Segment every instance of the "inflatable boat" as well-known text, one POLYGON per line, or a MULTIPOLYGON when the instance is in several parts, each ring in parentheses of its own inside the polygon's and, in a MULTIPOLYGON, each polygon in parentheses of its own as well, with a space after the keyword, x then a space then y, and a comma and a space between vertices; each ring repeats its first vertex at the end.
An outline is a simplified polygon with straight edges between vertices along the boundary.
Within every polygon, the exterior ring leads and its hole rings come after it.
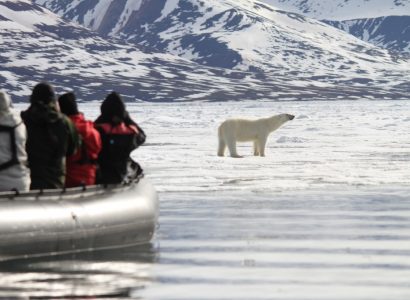
POLYGON ((31 257, 87 251, 91 250, 116 248, 147 243, 152 239, 156 227, 158 215, 158 199, 154 188, 145 178, 141 177, 126 184, 116 185, 83 187, 57 190, 37 190, 23 193, 13 192, 0 192, 0 261, 23 257, 31 257))

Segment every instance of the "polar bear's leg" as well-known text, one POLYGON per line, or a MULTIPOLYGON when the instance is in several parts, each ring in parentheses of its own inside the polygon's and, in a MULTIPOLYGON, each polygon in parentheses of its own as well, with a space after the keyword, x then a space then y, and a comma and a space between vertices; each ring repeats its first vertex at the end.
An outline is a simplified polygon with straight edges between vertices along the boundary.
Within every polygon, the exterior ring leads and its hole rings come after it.
POLYGON ((221 136, 219 136, 218 152, 217 155, 220 156, 224 156, 225 151, 226 147, 226 143, 225 142, 221 136))
POLYGON ((263 137, 259 137, 259 139, 257 141, 259 153, 260 156, 263 157, 265 156, 265 148, 267 140, 267 136, 261 136, 263 137))
POLYGON ((254 156, 259 156, 259 152, 258 143, 256 140, 253 142, 254 156))
POLYGON ((224 156, 226 147, 226 143, 223 135, 222 124, 218 129, 218 150, 217 155, 220 156, 224 156))
POLYGON ((242 158, 242 156, 238 155, 237 151, 236 150, 236 141, 234 140, 228 140, 227 143, 228 148, 230 152, 231 157, 238 158, 242 158))

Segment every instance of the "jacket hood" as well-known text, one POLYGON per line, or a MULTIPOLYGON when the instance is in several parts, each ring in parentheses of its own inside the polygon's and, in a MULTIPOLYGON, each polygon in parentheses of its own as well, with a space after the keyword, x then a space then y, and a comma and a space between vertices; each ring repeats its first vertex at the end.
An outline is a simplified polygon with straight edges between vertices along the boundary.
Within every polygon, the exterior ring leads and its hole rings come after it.
POLYGON ((45 82, 36 85, 33 90, 30 99, 31 104, 40 102, 46 104, 56 101, 56 97, 54 89, 51 85, 45 82))
POLYGON ((0 114, 5 114, 9 113, 11 105, 11 100, 8 94, 3 91, 0 90, 0 114))
POLYGON ((21 123, 21 119, 19 115, 15 112, 11 105, 12 105, 11 99, 8 95, 8 94, 3 91, 0 91, 0 125, 9 126, 15 126, 21 123))
POLYGON ((120 122, 124 120, 126 115, 126 110, 125 105, 121 97, 118 93, 114 92, 112 92, 106 97, 101 106, 101 116, 105 121, 106 122, 115 122, 116 119, 120 122))
POLYGON ((41 102, 37 102, 31 104, 29 108, 25 111, 21 113, 21 115, 25 122, 31 122, 37 124, 51 124, 56 122, 62 119, 63 115, 57 111, 56 102, 51 102, 47 104, 41 102))
POLYGON ((69 92, 62 95, 58 98, 58 102, 60 107, 60 111, 64 114, 68 116, 76 115, 79 114, 78 105, 77 107, 76 97, 74 93, 73 92, 69 92))

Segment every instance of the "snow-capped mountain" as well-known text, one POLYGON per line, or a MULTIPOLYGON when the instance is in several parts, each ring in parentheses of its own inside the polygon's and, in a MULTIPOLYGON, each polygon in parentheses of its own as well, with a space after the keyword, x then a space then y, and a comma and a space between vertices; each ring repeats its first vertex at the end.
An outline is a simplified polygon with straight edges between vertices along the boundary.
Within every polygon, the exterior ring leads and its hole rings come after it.
POLYGON ((343 21, 325 21, 326 23, 343 30, 363 40, 371 43, 380 47, 399 52, 410 54, 410 15, 408 16, 392 16, 369 19, 362 19, 343 21))
POLYGON ((91 100, 101 99, 106 92, 114 89, 124 94, 127 99, 138 99, 152 101, 187 101, 203 99, 213 101, 250 99, 312 99, 359 98, 365 96, 376 98, 402 98, 408 96, 410 63, 385 51, 361 41, 335 28, 299 15, 276 10, 267 5, 251 0, 210 0, 206 1, 184 0, 152 1, 132 0, 80 1, 36 0, 58 13, 98 31, 101 35, 67 21, 28 0, 0 1, 0 37, 2 44, 0 55, 0 87, 12 91, 15 97, 28 95, 30 89, 36 82, 46 79, 65 89, 73 87, 79 91, 82 99, 91 100))
MULTIPOLYGON (((269 96, 273 89, 274 82, 267 84, 255 79, 252 73, 228 72, 218 69, 208 68, 177 57, 165 54, 146 54, 134 47, 101 38, 97 34, 78 25, 64 21, 60 17, 27 0, 0 1, 0 39, 2 48, 0 54, 0 89, 4 89, 12 94, 15 101, 26 101, 32 87, 40 81, 47 80, 57 86, 59 92, 73 88, 82 100, 101 100, 109 90, 116 90, 123 94, 126 100, 171 101, 204 99, 221 100, 244 98, 251 99, 269 96)), ((275 90, 282 90, 278 85, 275 90)))
POLYGON ((335 0, 331 1, 315 0, 263 0, 263 1, 281 9, 298 13, 317 19, 322 20, 335 27, 343 30, 363 40, 383 48, 408 54, 410 54, 410 0, 335 0))
POLYGON ((35 0, 65 17, 78 22, 106 36, 118 38, 153 51, 174 54, 205 65, 247 71, 259 70, 278 73, 298 72, 306 76, 322 76, 355 77, 358 71, 374 75, 386 68, 386 64, 394 63, 394 69, 401 67, 390 59, 389 54, 319 22, 296 14, 276 10, 264 4, 251 0, 173 0, 149 1, 139 0, 75 1, 68 5, 65 0, 35 0))
POLYGON ((270 4, 275 7, 289 11, 302 14, 309 17, 320 20, 330 20, 339 21, 357 19, 370 19, 388 16, 401 16, 405 15, 410 16, 410 0, 261 0, 264 2, 270 4))

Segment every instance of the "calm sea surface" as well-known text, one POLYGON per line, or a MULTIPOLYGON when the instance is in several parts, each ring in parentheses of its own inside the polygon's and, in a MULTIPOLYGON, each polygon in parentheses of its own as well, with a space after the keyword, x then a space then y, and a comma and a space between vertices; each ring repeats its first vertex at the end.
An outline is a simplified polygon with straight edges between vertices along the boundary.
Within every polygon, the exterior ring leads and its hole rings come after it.
MULTIPOLYGON (((151 244, 137 247, 30 260, 9 261, 0 264, 0 299, 195 299, 390 300, 410 300, 410 123, 408 102, 341 102, 337 106, 332 103, 284 103, 176 104, 170 105, 140 104, 130 105, 130 110, 149 135, 148 144, 134 153, 159 191, 161 209, 157 234, 151 244), (254 158, 248 145, 241 146, 238 151, 246 157, 241 160, 216 157, 216 142, 215 131, 219 122, 231 114, 263 116, 268 111, 296 113, 297 119, 277 131, 269 142, 266 158, 254 158)), ((98 104, 89 104, 82 109, 92 118, 98 113, 98 104)))
POLYGON ((410 299, 410 199, 388 192, 364 192, 353 195, 302 194, 270 196, 246 193, 236 194, 210 194, 161 195, 161 217, 157 235, 152 244, 146 246, 52 258, 13 261, 1 264, 0 291, 4 299, 56 299, 326 299, 410 299))

